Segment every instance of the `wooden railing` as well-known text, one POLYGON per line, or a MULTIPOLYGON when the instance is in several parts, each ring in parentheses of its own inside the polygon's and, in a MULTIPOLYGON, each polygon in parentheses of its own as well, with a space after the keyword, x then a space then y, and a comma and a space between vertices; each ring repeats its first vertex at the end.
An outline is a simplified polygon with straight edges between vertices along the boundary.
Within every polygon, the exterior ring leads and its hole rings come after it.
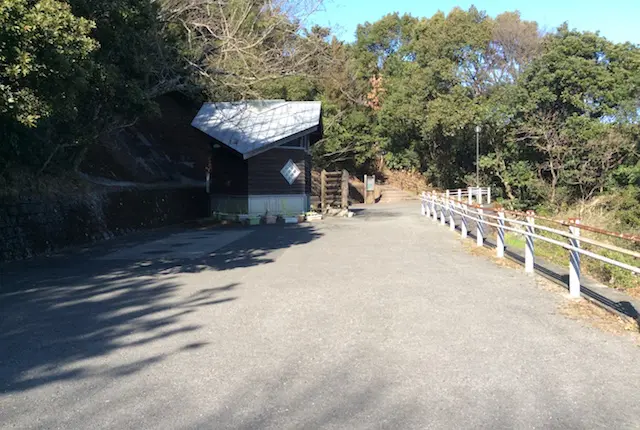
POLYGON ((314 172, 312 180, 312 194, 311 201, 312 205, 320 208, 324 213, 330 206, 335 207, 339 206, 343 208, 348 208, 349 186, 349 175, 346 170, 329 172, 324 170, 318 173, 314 172))
MULTIPOLYGON (((470 222, 475 222, 476 246, 483 246, 489 232, 489 226, 496 229, 496 254, 498 258, 505 258, 505 232, 511 232, 525 237, 525 272, 534 273, 535 253, 535 240, 543 241, 570 251, 569 265, 569 284, 570 296, 580 297, 581 256, 585 256, 629 271, 640 276, 640 267, 601 254, 601 252, 584 249, 580 243, 589 244, 591 248, 603 249, 634 258, 634 264, 640 261, 640 253, 632 250, 581 236, 583 230, 620 239, 635 244, 640 243, 640 237, 633 235, 612 232, 582 224, 578 218, 561 221, 535 215, 534 211, 519 212, 506 210, 500 207, 494 208, 483 207, 479 204, 469 203, 468 193, 465 200, 464 190, 449 190, 444 193, 435 192, 422 193, 421 214, 444 225, 448 224, 451 231, 455 231, 459 226, 462 239, 467 239, 470 229, 470 222), (538 224, 536 220, 567 228, 563 230, 538 224), (565 238, 567 242, 548 237, 549 234, 565 238)), ((482 203, 482 192, 477 192, 480 196, 478 200, 482 203)), ((486 200, 490 203, 490 189, 486 200)))

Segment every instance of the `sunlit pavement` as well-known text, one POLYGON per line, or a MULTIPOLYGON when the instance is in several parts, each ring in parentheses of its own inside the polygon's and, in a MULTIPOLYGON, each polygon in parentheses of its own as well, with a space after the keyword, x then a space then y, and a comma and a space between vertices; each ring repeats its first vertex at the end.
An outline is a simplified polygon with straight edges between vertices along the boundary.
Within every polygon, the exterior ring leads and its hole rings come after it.
POLYGON ((229 428, 237 429, 363 428, 640 428, 640 349, 627 339, 608 334, 558 314, 557 307, 566 298, 538 287, 533 278, 464 252, 455 234, 419 216, 417 202, 356 209, 357 217, 293 226, 265 226, 252 228, 173 231, 113 246, 100 246, 38 266, 19 264, 6 266, 0 289, 0 428, 122 429, 229 428))

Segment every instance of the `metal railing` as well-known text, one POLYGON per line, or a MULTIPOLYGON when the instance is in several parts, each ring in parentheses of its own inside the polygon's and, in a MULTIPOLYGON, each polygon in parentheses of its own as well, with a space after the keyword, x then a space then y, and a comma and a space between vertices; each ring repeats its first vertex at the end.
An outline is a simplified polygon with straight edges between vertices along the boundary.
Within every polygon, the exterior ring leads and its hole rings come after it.
MULTIPOLYGON (((582 230, 618 238, 635 243, 640 243, 640 237, 632 235, 612 232, 581 224, 580 219, 572 219, 561 221, 535 215, 533 211, 522 212, 510 211, 500 208, 487 208, 480 205, 482 201, 482 187, 468 191, 466 196, 463 190, 448 190, 444 193, 432 192, 423 192, 421 200, 421 214, 445 225, 449 224, 450 231, 455 231, 458 225, 455 214, 459 216, 459 225, 462 239, 467 238, 470 230, 468 222, 473 221, 476 225, 476 246, 483 246, 488 234, 488 227, 496 228, 496 254, 498 258, 505 258, 505 232, 511 232, 525 237, 525 272, 533 274, 535 259, 535 240, 543 241, 570 251, 569 266, 569 284, 570 296, 580 297, 581 255, 630 271, 636 275, 640 275, 640 268, 581 247, 582 242, 597 248, 603 249, 632 257, 638 261, 640 254, 635 251, 581 236, 582 230), (564 230, 536 224, 536 219, 569 228, 564 230), (470 203, 469 194, 475 190, 480 204, 470 203), (545 233, 560 236, 568 241, 564 242, 544 235, 545 233)), ((487 193, 487 202, 490 203, 490 188, 487 193)))
POLYGON ((474 198, 477 205, 481 205, 485 203, 487 204, 491 204, 491 187, 469 187, 465 189, 461 189, 445 190, 445 196, 449 198, 456 198, 459 200, 466 200, 469 204, 473 204, 474 198))

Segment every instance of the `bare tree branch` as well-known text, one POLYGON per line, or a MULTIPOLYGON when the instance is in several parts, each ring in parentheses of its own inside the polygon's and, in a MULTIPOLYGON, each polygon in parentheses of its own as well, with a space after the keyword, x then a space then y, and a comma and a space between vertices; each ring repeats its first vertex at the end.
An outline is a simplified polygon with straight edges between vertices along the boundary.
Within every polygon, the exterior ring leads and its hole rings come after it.
POLYGON ((322 5, 322 0, 158 0, 161 4, 165 22, 178 22, 184 29, 188 47, 186 61, 210 93, 223 93, 230 97, 245 98, 259 96, 260 84, 294 75, 312 77, 317 76, 321 63, 320 59, 327 47, 326 41, 314 34, 306 31, 305 24, 310 16, 322 5))

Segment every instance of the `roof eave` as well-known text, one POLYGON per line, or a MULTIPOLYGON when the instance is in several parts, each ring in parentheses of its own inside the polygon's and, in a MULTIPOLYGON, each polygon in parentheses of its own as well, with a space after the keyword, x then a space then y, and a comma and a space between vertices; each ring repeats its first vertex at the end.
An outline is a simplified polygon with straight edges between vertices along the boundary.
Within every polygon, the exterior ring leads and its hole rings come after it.
POLYGON ((243 155, 243 153, 237 149, 237 147, 232 146, 234 145, 229 144, 206 132, 192 123, 192 127, 204 134, 215 142, 211 144, 213 145, 218 144, 223 145, 228 148, 241 155, 243 155))
POLYGON ((265 152, 276 147, 284 144, 304 136, 312 133, 318 130, 318 125, 312 127, 279 140, 275 141, 257 149, 248 152, 243 155, 244 159, 248 159, 265 152))

